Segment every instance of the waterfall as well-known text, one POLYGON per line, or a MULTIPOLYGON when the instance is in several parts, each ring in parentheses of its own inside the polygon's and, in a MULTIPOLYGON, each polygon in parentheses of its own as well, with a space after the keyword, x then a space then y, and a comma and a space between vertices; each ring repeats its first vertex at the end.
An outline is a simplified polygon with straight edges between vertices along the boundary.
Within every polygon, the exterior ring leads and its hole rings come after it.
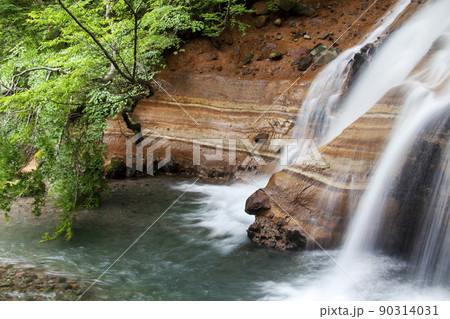
MULTIPOLYGON (((326 135, 328 141, 331 136, 336 137, 340 132, 335 126, 341 124, 338 123, 340 116, 336 114, 342 113, 343 101, 351 69, 351 61, 357 53, 369 44, 373 43, 385 35, 391 25, 410 3, 410 0, 399 0, 392 9, 388 11, 380 21, 379 25, 359 44, 343 52, 320 72, 314 80, 297 115, 296 124, 292 136, 298 140, 313 139, 316 144, 320 146, 325 145, 324 138, 326 135)), ((289 150, 289 154, 284 155, 288 160, 288 164, 293 164, 295 159, 301 154, 301 150, 294 147, 289 150)), ((351 107, 356 107, 360 109, 360 106, 351 105, 351 107)), ((349 112, 354 112, 348 106, 349 112)), ((366 110, 371 106, 367 105, 366 110)), ((285 148, 283 152, 288 152, 285 148)), ((358 109, 358 113, 362 112, 358 109)))
MULTIPOLYGON (((371 82, 366 84, 361 83, 360 88, 366 87, 373 91, 385 91, 400 85, 405 97, 402 108, 402 113, 395 127, 366 191, 360 201, 351 224, 344 244, 343 259, 349 262, 356 255, 379 248, 412 256, 411 261, 421 280, 428 278, 436 283, 449 282, 450 257, 447 245, 450 241, 449 222, 449 206, 448 199, 450 195, 448 170, 449 150, 448 134, 450 114, 450 21, 445 18, 445 13, 450 11, 450 2, 443 0, 433 2, 399 30, 386 44, 376 59, 386 59, 390 56, 400 64, 408 65, 408 69, 416 68, 412 74, 403 81, 399 78, 394 79, 387 73, 387 82, 380 77, 368 78, 369 71, 360 79, 371 82), (399 52, 398 42, 404 43, 405 39, 418 43, 412 43, 399 52), (428 52, 434 42, 433 48, 421 63, 417 53, 428 52), (408 163, 408 159, 415 161, 415 165, 408 163), (394 201, 397 207, 392 207, 394 201)), ((354 93, 360 97, 369 95, 362 91, 354 93)))
POLYGON ((450 210, 449 206, 450 190, 450 138, 450 21, 446 15, 450 10, 450 0, 436 0, 430 2, 385 41, 348 96, 336 116, 329 119, 337 125, 328 130, 322 144, 332 139, 367 110, 388 91, 394 90, 403 97, 400 113, 384 151, 375 168, 368 186, 358 204, 348 229, 341 251, 322 252, 324 256, 332 255, 334 259, 327 268, 291 279, 287 282, 264 281, 258 285, 267 293, 264 299, 349 300, 439 300, 447 300, 450 296, 448 288, 450 284, 450 210))

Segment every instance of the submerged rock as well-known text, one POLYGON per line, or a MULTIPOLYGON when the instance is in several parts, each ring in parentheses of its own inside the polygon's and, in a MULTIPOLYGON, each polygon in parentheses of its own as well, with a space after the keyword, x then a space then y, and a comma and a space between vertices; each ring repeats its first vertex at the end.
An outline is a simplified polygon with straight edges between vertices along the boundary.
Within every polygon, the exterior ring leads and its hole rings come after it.
POLYGON ((366 45, 359 51, 361 52, 356 53, 351 61, 350 60, 351 68, 347 84, 348 87, 351 87, 353 83, 358 76, 365 67, 370 61, 373 55, 376 51, 376 46, 372 43, 370 43, 366 45))
MULTIPOLYGON (((75 278, 68 278, 50 274, 43 268, 33 267, 16 264, 4 264, 0 263, 0 301, 22 301, 26 300, 35 301, 57 300, 74 301, 85 292, 88 285, 75 278)), ((93 292, 91 289, 85 297, 89 299, 93 298, 93 292)))

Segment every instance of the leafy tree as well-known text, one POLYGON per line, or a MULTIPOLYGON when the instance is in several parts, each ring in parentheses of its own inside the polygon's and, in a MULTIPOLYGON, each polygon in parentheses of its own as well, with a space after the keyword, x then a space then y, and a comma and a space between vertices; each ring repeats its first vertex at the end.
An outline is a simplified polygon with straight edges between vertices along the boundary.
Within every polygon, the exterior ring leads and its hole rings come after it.
POLYGON ((76 211, 83 208, 92 208, 98 206, 100 196, 107 188, 102 171, 106 155, 103 140, 103 133, 107 125, 107 119, 122 116, 128 128, 136 133, 140 131, 140 124, 133 121, 131 115, 139 100, 153 95, 152 78, 164 65, 164 54, 170 50, 178 51, 183 43, 180 35, 188 31, 206 36, 218 36, 227 28, 236 25, 236 17, 246 11, 245 6, 236 0, 213 0, 201 1, 179 0, 19 0, 0 0, 0 26, 2 51, 0 55, 0 165, 0 208, 8 212, 11 202, 22 196, 31 196, 35 198, 33 213, 39 217, 41 207, 48 198, 53 198, 61 213, 60 222, 53 234, 46 233, 43 239, 52 239, 62 235, 70 240, 76 211), (38 162, 38 169, 25 173, 20 169, 33 157, 38 162))

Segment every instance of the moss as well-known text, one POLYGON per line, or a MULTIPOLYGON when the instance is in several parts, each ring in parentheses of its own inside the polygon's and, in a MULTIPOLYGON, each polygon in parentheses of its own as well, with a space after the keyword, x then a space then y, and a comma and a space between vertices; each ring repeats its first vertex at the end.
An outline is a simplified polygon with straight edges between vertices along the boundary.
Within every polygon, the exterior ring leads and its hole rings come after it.
POLYGON ((250 63, 254 55, 254 53, 252 52, 250 52, 246 54, 243 60, 244 65, 250 63))
POLYGON ((127 169, 126 165, 123 159, 119 158, 112 158, 110 163, 105 167, 105 172, 104 174, 107 179, 121 179, 126 177, 126 173, 127 169))

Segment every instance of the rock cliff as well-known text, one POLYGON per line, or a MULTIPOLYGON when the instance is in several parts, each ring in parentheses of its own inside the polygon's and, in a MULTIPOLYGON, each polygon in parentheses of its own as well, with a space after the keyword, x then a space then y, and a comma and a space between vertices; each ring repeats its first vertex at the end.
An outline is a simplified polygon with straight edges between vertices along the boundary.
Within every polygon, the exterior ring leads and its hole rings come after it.
MULTIPOLYGON (((165 149, 170 148, 170 160, 160 169, 166 173, 189 174, 232 180, 246 174, 272 173, 279 158, 280 147, 275 146, 269 141, 290 136, 298 110, 315 75, 340 52, 359 43, 393 4, 389 1, 381 0, 371 7, 369 1, 302 1, 312 9, 308 15, 291 14, 285 10, 277 12, 266 10, 264 0, 254 4, 255 13, 246 15, 243 20, 249 27, 245 36, 236 31, 227 31, 217 39, 193 38, 188 40, 178 56, 167 56, 167 68, 156 77, 154 96, 140 102, 133 114, 133 119, 142 125, 144 136, 163 141, 161 148, 155 151, 155 163, 167 156, 165 149), (318 60, 314 53, 323 46, 332 52, 326 61, 318 60), (356 18, 367 10, 362 19, 356 18)), ((316 246, 333 247, 339 244, 347 224, 347 217, 364 189, 371 171, 384 145, 398 110, 397 106, 400 99, 398 92, 390 92, 364 115, 345 130, 339 137, 319 150, 325 165, 296 165, 288 167, 272 176, 267 186, 263 185, 247 202, 246 211, 256 216, 255 221, 248 229, 248 236, 258 244, 284 249, 312 248, 316 246)), ((122 121, 112 120, 104 136, 110 158, 125 158, 127 141, 133 136, 122 121)), ((419 6, 419 2, 413 1, 398 23, 419 6)), ((136 164, 136 152, 131 160, 136 164)))

